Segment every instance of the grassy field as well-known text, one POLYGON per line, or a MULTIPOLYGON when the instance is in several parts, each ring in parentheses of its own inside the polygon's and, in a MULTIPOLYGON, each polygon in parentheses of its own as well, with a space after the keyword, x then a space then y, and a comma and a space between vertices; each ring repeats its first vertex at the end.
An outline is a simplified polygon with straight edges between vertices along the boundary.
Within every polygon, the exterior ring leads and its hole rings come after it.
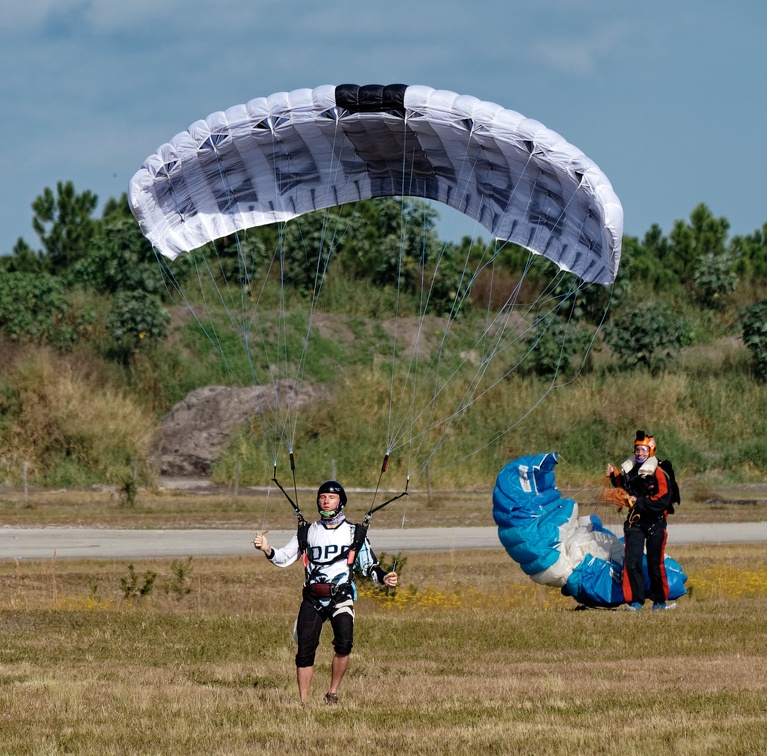
MULTIPOLYGON (((129 528, 291 529, 296 525, 293 510, 280 492, 242 488, 238 490, 220 486, 209 488, 207 494, 166 489, 140 489, 133 506, 127 505, 115 491, 105 488, 82 490, 32 490, 25 493, 21 489, 0 488, 0 521, 3 525, 21 527, 54 526, 129 528)), ((452 491, 415 492, 374 514, 374 528, 452 526, 492 526, 492 490, 452 491)), ((683 483, 684 501, 670 522, 749 522, 767 520, 767 485, 751 485, 717 488, 683 483)), ((577 489, 562 489, 563 495, 576 499, 583 514, 597 513, 606 523, 618 526, 622 520, 611 508, 598 502, 603 482, 595 479, 593 485, 577 489)), ((346 512, 351 520, 360 521, 372 502, 372 492, 349 489, 350 502, 346 512)), ((298 490, 298 502, 308 517, 315 512, 314 498, 316 489, 298 490)), ((396 492, 379 492, 375 503, 381 503, 396 492)))
POLYGON ((348 750, 368 753, 761 754, 767 744, 767 623, 767 559, 762 545, 677 547, 673 554, 689 575, 690 595, 681 599, 675 612, 573 611, 575 604, 554 590, 532 584, 502 551, 410 554, 401 566, 402 586, 393 597, 362 586, 354 654, 337 709, 322 705, 332 652, 329 633, 323 635, 310 703, 301 709, 295 687, 291 631, 302 577, 300 567, 277 571, 261 557, 183 561, 125 562, 0 562, 0 754, 155 754, 336 753, 348 750), (153 574, 152 590, 138 595, 153 574))

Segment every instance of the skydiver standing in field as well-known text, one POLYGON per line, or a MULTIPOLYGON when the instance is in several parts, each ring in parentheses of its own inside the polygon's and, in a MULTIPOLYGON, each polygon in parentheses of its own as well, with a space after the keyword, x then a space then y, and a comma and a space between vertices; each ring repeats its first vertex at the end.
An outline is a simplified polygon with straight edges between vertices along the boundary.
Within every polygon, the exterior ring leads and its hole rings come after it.
POLYGON ((272 549, 263 534, 257 534, 253 542, 256 549, 262 551, 270 562, 279 567, 287 567, 301 557, 304 565, 306 577, 295 632, 298 648, 296 656, 297 680, 301 704, 305 705, 312 679, 315 656, 324 622, 329 619, 334 633, 333 645, 335 653, 332 663, 330 686, 324 698, 326 704, 338 703, 338 688, 346 672, 353 644, 354 602, 357 596, 353 575, 355 565, 376 583, 392 587, 397 587, 398 577, 395 572, 385 573, 378 563, 364 530, 346 520, 343 510, 347 502, 347 496, 341 484, 331 480, 323 483, 318 490, 316 503, 321 518, 310 525, 299 525, 298 533, 281 549, 272 549))
POLYGON ((656 455, 657 448, 654 437, 646 435, 645 431, 638 430, 634 444, 634 456, 627 459, 617 471, 611 464, 607 464, 606 473, 614 487, 625 489, 630 503, 627 518, 624 524, 625 555, 622 586, 624 598, 630 610, 641 611, 646 597, 642 558, 646 547, 647 568, 649 577, 649 590, 646 596, 653 601, 653 610, 673 609, 676 604, 668 603, 669 589, 665 568, 664 554, 667 537, 667 514, 674 512, 669 478, 660 465, 656 455))

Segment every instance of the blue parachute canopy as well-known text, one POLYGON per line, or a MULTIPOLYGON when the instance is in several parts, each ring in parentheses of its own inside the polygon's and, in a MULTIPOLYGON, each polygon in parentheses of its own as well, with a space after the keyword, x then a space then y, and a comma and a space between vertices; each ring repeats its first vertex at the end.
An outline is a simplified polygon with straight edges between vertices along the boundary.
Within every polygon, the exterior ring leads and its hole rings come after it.
MULTIPOLYGON (((571 596, 581 604, 592 607, 614 607, 624 603, 621 583, 624 551, 622 540, 603 526, 597 515, 579 517, 577 504, 573 499, 564 498, 556 487, 554 471, 558 458, 556 452, 518 458, 507 464, 498 475, 493 494, 493 517, 499 529, 499 538, 509 554, 535 582, 560 588, 564 595, 571 596)), ((665 564, 671 599, 684 595, 687 577, 677 562, 666 556, 665 564)), ((645 564, 645 580, 650 587, 645 564)))

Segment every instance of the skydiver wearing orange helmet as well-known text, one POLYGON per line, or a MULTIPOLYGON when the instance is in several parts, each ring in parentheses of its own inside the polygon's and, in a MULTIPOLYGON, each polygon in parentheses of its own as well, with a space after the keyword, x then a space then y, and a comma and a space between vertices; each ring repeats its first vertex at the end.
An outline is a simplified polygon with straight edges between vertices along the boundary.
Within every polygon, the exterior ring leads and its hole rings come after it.
POLYGON ((653 610, 673 609, 675 604, 667 603, 669 588, 665 569, 664 554, 667 537, 667 513, 673 513, 672 495, 667 475, 661 467, 656 456, 657 447, 654 437, 639 429, 634 444, 634 455, 625 461, 618 470, 608 463, 606 473, 614 487, 623 489, 627 492, 630 503, 628 515, 624 525, 625 554, 622 587, 625 600, 632 611, 640 611, 647 597, 653 601, 653 610), (650 591, 645 592, 645 580, 642 563, 645 548, 650 591))

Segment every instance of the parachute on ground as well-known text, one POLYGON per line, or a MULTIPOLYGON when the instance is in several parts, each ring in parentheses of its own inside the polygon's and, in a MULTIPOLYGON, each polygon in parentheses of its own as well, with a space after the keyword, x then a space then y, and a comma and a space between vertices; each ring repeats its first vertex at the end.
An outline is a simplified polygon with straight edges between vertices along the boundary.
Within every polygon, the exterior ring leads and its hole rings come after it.
MULTIPOLYGON (((511 557, 532 580, 540 584, 557 587, 583 605, 591 607, 615 607, 624 603, 621 581, 624 551, 622 541, 604 526, 596 515, 580 516, 578 505, 574 500, 563 497, 556 487, 554 469, 558 461, 555 452, 518 458, 508 463, 498 475, 493 494, 493 515, 499 531, 499 538, 511 557)), ((684 595, 687 577, 677 562, 666 555, 665 564, 671 600, 684 595)))
MULTIPOLYGON (((419 460, 406 465, 420 476, 470 407, 504 381, 533 350, 558 316, 566 323, 551 329, 555 339, 568 338, 576 300, 589 284, 611 285, 619 271, 624 211, 610 183, 595 163, 553 130, 500 105, 444 90, 398 84, 387 86, 327 85, 260 97, 197 121, 149 156, 130 182, 129 204, 145 236, 152 242, 173 300, 187 305, 238 383, 272 383, 274 396, 265 425, 276 467, 276 443, 293 453, 299 390, 306 376, 311 330, 322 308, 323 285, 340 232, 337 218, 315 234, 324 248, 299 253, 308 298, 305 339, 296 346, 296 311, 287 312, 282 295, 263 306, 260 299, 266 274, 273 275, 284 289, 285 254, 282 235, 271 253, 247 237, 248 229, 271 224, 290 231, 303 215, 371 199, 401 197, 444 203, 491 232, 496 242, 480 255, 472 243, 464 260, 450 259, 451 280, 441 289, 440 310, 436 310, 434 288, 449 255, 412 249, 390 265, 396 283, 409 276, 420 289, 411 296, 408 327, 401 329, 400 291, 390 314, 380 316, 377 324, 393 333, 389 364, 378 371, 390 377, 385 455, 407 446, 419 460), (507 245, 530 253, 518 281, 504 289, 492 279, 507 245), (558 273, 530 299, 534 284, 522 285, 536 255, 554 262, 558 273), (468 342, 454 347, 455 322, 470 299, 477 317, 468 342), (192 281, 178 276, 170 261, 191 259, 192 281), (221 258, 214 241, 225 238, 225 257, 221 258), (238 363, 228 350, 236 348, 244 357, 238 363)), ((506 419, 504 428, 485 433, 488 446, 524 418, 557 382, 553 380, 506 419)), ((457 244, 450 254, 465 254, 457 244)))

